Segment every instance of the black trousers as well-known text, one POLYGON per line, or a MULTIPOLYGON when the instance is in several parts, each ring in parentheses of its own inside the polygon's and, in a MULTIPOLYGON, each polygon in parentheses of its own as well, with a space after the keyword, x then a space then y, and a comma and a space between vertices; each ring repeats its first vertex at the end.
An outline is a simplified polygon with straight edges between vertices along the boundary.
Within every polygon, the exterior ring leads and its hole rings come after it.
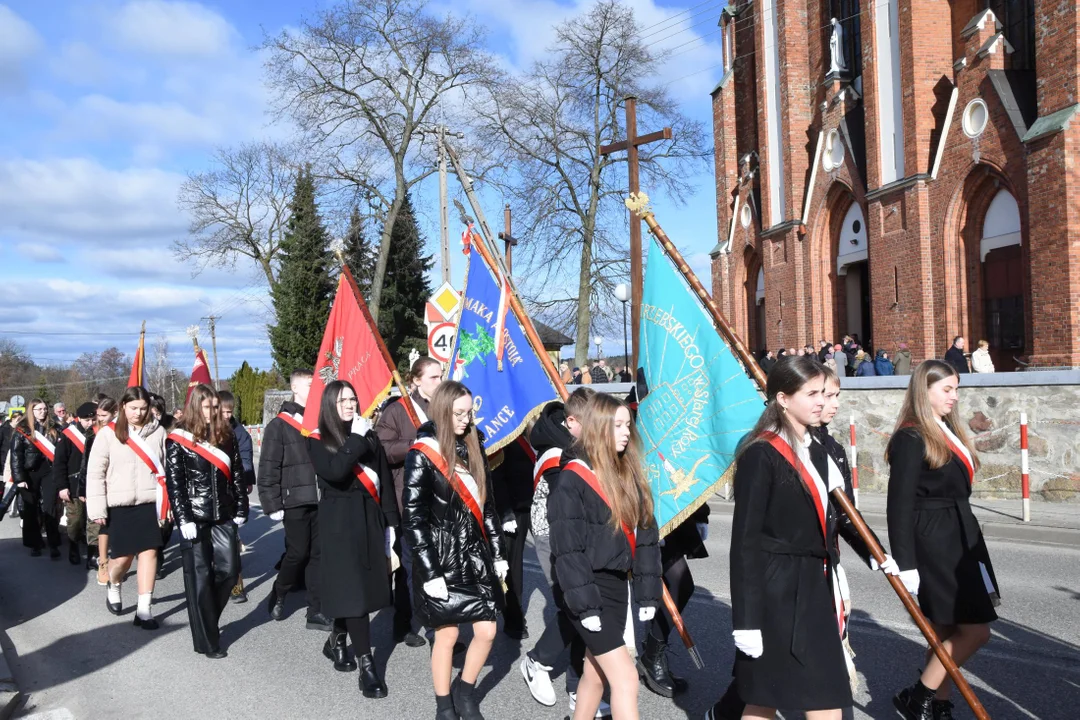
MULTIPOLYGON (((685 609, 695 589, 694 580, 685 556, 680 555, 671 562, 664 565, 663 581, 672 596, 676 606, 680 613, 685 609)), ((653 638, 662 642, 666 642, 674 626, 671 616, 662 603, 649 627, 649 633, 653 638)))
POLYGON ((283 521, 285 533, 286 552, 274 585, 275 592, 280 596, 285 596, 300 578, 300 573, 304 572, 309 612, 319 612, 321 608, 318 590, 319 555, 318 508, 314 505, 285 509, 283 521))
POLYGON ((58 518, 55 513, 47 513, 42 511, 40 494, 31 489, 20 488, 19 493, 23 501, 23 506, 21 516, 23 521, 22 530, 22 537, 24 546, 33 549, 41 549, 45 546, 41 536, 43 525, 45 531, 48 547, 58 549, 61 544, 61 537, 59 529, 58 518))
POLYGON ((523 603, 523 561, 525 548, 530 525, 530 511, 515 511, 515 519, 517 523, 517 532, 512 535, 504 535, 504 541, 507 545, 509 570, 507 580, 508 591, 506 595, 505 622, 508 627, 523 627, 525 623, 525 617, 523 603))
POLYGON ((369 615, 359 617, 339 618, 334 619, 334 635, 347 632, 354 646, 354 651, 358 657, 371 653, 370 628, 369 615))
POLYGON ((197 523, 198 536, 192 541, 182 540, 181 544, 185 590, 190 626, 195 652, 204 653, 219 649, 219 622, 222 611, 227 604, 239 573, 240 561, 237 529, 231 520, 218 524, 197 523))
POLYGON ((553 667, 565 649, 570 646, 570 670, 566 675, 566 688, 568 692, 576 692, 578 682, 583 672, 586 646, 565 608, 563 594, 557 582, 552 588, 556 610, 556 616, 547 624, 541 636, 532 650, 527 653, 533 660, 547 667, 553 667))
POLYGON ((411 594, 404 562, 402 535, 402 528, 398 527, 395 531, 396 535, 393 551, 402 559, 402 565, 391 575, 391 581, 393 588, 394 616, 393 626, 395 634, 403 635, 411 630, 412 618, 412 605, 411 594))

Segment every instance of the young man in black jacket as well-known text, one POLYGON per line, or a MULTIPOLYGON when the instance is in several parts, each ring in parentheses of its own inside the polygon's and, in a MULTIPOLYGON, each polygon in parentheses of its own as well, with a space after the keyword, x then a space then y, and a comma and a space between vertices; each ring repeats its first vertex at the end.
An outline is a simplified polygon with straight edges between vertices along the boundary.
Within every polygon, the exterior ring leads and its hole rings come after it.
POLYGON ((72 422, 63 429, 60 440, 57 442, 52 469, 52 488, 63 503, 63 510, 69 542, 69 562, 74 565, 81 564, 80 543, 85 539, 85 501, 80 499, 79 484, 80 471, 87 445, 87 437, 91 431, 97 408, 93 403, 87 402, 78 407, 72 422))
POLYGON ((307 453, 307 442, 300 429, 313 375, 311 370, 293 370, 289 379, 294 400, 285 402, 278 416, 268 423, 264 432, 257 483, 262 511, 273 520, 282 521, 285 529, 286 552, 269 598, 268 609, 273 620, 283 620, 285 596, 299 579, 301 571, 305 573, 308 601, 306 628, 330 632, 333 621, 321 613, 318 582, 319 548, 318 520, 318 491, 315 472, 307 453))
POLYGON ((553 573, 547 514, 547 503, 550 492, 563 467, 572 457, 571 447, 581 431, 580 418, 589 400, 596 392, 589 387, 579 387, 571 394, 566 403, 551 402, 546 406, 530 432, 530 442, 537 455, 534 471, 534 489, 530 519, 530 526, 537 555, 546 578, 551 585, 556 608, 556 617, 548 623, 536 644, 521 662, 520 669, 534 699, 547 706, 555 705, 556 698, 549 674, 560 655, 569 645, 571 652, 570 665, 566 673, 566 690, 571 699, 571 714, 573 710, 578 681, 583 671, 585 646, 564 608, 561 588, 553 573))

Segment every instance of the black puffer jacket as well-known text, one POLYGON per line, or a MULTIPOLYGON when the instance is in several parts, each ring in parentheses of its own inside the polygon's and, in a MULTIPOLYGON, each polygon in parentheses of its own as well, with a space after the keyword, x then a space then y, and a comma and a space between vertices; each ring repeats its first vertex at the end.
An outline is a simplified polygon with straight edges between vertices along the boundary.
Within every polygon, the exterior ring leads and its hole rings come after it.
MULTIPOLYGON (((446 479, 420 451, 410 450, 406 455, 404 468, 403 527, 412 553, 413 565, 412 589, 414 610, 423 624, 432 627, 494 619, 505 601, 501 586, 494 569, 494 562, 505 557, 497 519, 491 482, 477 477, 477 482, 487 482, 486 500, 482 510, 484 524, 483 533, 471 512, 446 479), (427 595, 422 588, 425 583, 441 577, 445 580, 449 595, 448 600, 438 600, 427 595)), ((435 424, 429 421, 419 428, 417 438, 435 438, 435 424)), ((463 460, 467 457, 464 442, 458 442, 457 453, 463 460)))
MULTIPOLYGON (((499 465, 492 470, 492 483, 494 490, 497 510, 503 523, 515 520, 515 513, 530 512, 533 500, 533 471, 536 460, 535 452, 522 435, 499 451, 499 465)), ((492 458, 492 465, 496 464, 492 458)))
MULTIPOLYGON (((26 482, 27 490, 35 494, 40 493, 42 480, 50 476, 52 469, 52 462, 44 455, 38 449, 23 432, 27 432, 25 425, 21 425, 12 433, 11 446, 11 464, 13 480, 16 484, 26 482)), ((58 433, 50 429, 43 433, 55 444, 59 437, 58 433)))
POLYGON ((218 523, 238 517, 247 518, 249 509, 243 473, 243 467, 236 444, 230 434, 226 443, 218 448, 230 458, 231 478, 227 478, 218 468, 195 452, 171 438, 166 438, 166 484, 174 518, 177 526, 187 523, 218 523))
MULTIPOLYGON (((571 467, 564 468, 548 499, 548 516, 556 576, 563 591, 567 608, 579 619, 600 614, 602 603, 599 589, 595 582, 594 572, 601 570, 633 573, 634 595, 639 605, 657 607, 662 599, 661 564, 658 529, 654 520, 648 528, 636 528, 636 549, 633 554, 623 530, 612 528, 610 510, 606 502, 571 467)), ((580 447, 574 446, 580 454, 580 447)))
POLYGON ((549 526, 547 516, 547 504, 551 489, 558 477, 567 458, 566 451, 573 443, 574 439, 565 424, 565 408, 562 402, 553 401, 546 405, 537 419, 530 433, 529 440, 539 458, 543 458, 548 451, 555 449, 561 451, 560 463, 549 465, 535 486, 530 521, 530 528, 534 535, 549 535, 549 526))
MULTIPOLYGON (((260 453, 260 462, 257 483, 260 502, 263 512, 269 514, 288 508, 318 504, 319 499, 315 472, 308 455, 307 440, 299 431, 277 416, 266 425, 260 453)), ((281 412, 303 417, 304 408, 291 400, 282 405, 281 412)))

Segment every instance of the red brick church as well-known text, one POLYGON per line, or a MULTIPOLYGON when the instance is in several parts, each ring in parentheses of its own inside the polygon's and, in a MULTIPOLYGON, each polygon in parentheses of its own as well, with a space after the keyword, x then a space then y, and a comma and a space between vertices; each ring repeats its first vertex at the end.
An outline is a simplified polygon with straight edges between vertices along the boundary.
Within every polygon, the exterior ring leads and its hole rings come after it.
POLYGON ((906 341, 915 360, 942 355, 955 335, 988 340, 998 370, 1012 370, 1021 362, 1036 366, 1080 367, 1080 117, 1080 6, 1040 0, 757 0, 734 0, 719 20, 725 48, 724 76, 712 93, 719 241, 712 252, 713 296, 753 350, 814 344, 852 334, 887 351, 906 341))

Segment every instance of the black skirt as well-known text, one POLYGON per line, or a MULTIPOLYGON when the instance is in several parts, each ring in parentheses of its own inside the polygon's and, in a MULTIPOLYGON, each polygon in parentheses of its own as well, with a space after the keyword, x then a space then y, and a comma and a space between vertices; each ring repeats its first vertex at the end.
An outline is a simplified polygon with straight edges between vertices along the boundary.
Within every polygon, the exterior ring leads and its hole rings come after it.
POLYGON ((135 555, 147 550, 156 550, 162 546, 162 538, 155 503, 146 503, 133 506, 114 506, 109 508, 108 527, 110 555, 115 558, 135 555))
POLYGON ((628 574, 610 571, 594 571, 595 583, 599 589, 602 603, 601 612, 601 631, 591 632, 583 626, 578 618, 573 619, 573 624, 593 656, 599 656, 625 645, 624 634, 626 627, 629 599, 628 574))
POLYGON ((916 557, 920 580, 918 599, 921 609, 928 619, 939 625, 986 624, 998 619, 995 607, 998 597, 996 577, 980 528, 966 501, 923 499, 916 502, 915 525, 916 557))

